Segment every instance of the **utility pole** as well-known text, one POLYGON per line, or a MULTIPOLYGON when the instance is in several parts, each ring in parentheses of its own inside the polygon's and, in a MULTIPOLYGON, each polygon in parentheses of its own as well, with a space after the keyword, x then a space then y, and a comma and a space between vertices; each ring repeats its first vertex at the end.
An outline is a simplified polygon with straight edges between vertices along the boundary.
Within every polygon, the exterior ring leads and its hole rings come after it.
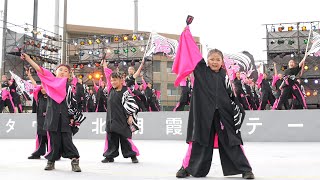
POLYGON ((138 32, 138 0, 134 0, 134 28, 133 32, 136 33, 138 32))
POLYGON ((61 63, 64 64, 66 64, 67 63, 66 58, 66 34, 67 36, 66 30, 67 26, 66 28, 67 22, 67 0, 64 0, 64 13, 63 28, 63 40, 62 55, 62 59, 61 63))
POLYGON ((3 22, 3 30, 2 39, 3 37, 2 42, 2 48, 0 66, 0 77, 1 75, 1 78, 4 73, 4 65, 6 50, 6 39, 7 23, 7 12, 8 0, 5 0, 4 3, 3 20, 2 18, 3 22))
MULTIPOLYGON (((38 0, 34 0, 34 4, 33 19, 33 31, 37 32, 37 27, 38 13, 38 0)), ((33 33, 33 37, 35 38, 37 37, 37 33, 33 33)))

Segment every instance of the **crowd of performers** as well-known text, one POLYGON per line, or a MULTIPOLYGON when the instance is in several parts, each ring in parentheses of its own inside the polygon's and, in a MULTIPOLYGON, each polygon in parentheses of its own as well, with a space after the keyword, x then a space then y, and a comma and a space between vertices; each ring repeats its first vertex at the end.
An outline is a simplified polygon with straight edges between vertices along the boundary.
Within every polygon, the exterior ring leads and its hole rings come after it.
MULTIPOLYGON (((97 83, 95 79, 91 79, 93 86, 91 87, 87 86, 91 82, 83 83, 83 79, 79 78, 75 78, 73 74, 73 78, 72 83, 75 96, 79 110, 83 112, 107 112, 107 106, 108 96, 106 83, 101 78, 97 83)), ((146 82, 141 72, 141 68, 144 66, 140 66, 136 72, 134 67, 128 67, 128 75, 125 73, 120 74, 124 80, 123 85, 129 88, 139 106, 139 111, 143 112, 154 111, 160 111, 160 91, 153 89, 152 82, 146 82), (136 80, 139 76, 142 82, 138 84, 136 80)), ((23 109, 22 102, 21 104, 23 98, 27 98, 25 94, 21 91, 15 82, 13 78, 9 80, 6 75, 3 75, 2 78, 0 98, 1 99, 0 106, 0 111, 1 113, 6 106, 10 113, 18 112, 21 113, 23 109)), ((33 104, 33 112, 35 112, 37 107, 34 99, 33 104)), ((26 74, 31 81, 32 76, 30 76, 30 69, 26 74)), ((119 71, 118 69, 115 70, 119 71)))
POLYGON ((48 160, 44 170, 55 170, 55 162, 62 157, 71 159, 71 169, 75 172, 81 172, 79 161, 80 155, 72 140, 73 136, 78 132, 80 124, 86 119, 82 113, 85 108, 95 111, 106 112, 106 132, 105 145, 102 163, 112 163, 119 154, 119 142, 121 145, 121 151, 124 158, 131 158, 132 163, 138 163, 139 151, 132 141, 132 133, 139 129, 137 125, 137 116, 138 112, 142 111, 142 107, 152 109, 152 105, 146 106, 139 106, 139 99, 142 95, 141 91, 147 92, 151 88, 151 84, 139 90, 135 89, 135 80, 139 75, 144 63, 144 60, 136 73, 133 68, 129 68, 129 76, 124 79, 122 74, 115 70, 108 69, 108 62, 102 61, 106 79, 106 83, 100 81, 99 86, 95 85, 95 90, 98 95, 94 95, 92 89, 87 89, 83 85, 81 79, 79 82, 74 76, 70 81, 71 69, 68 65, 62 64, 57 67, 54 75, 46 69, 39 66, 26 54, 22 54, 21 58, 26 61, 35 69, 42 85, 36 83, 36 81, 31 77, 30 69, 26 72, 28 76, 35 88, 33 92, 36 104, 37 124, 37 129, 36 146, 35 150, 28 159, 40 159, 42 155, 48 160), (84 89, 89 95, 83 93, 84 89), (92 107, 83 106, 90 104, 92 107))
MULTIPOLYGON (((279 73, 276 66, 276 63, 274 63, 274 74, 271 79, 267 73, 260 73, 258 78, 255 83, 251 78, 243 76, 241 72, 232 72, 230 79, 232 83, 235 95, 239 100, 241 104, 245 110, 262 110, 271 109, 276 110, 287 109, 285 110, 294 109, 305 109, 307 108, 305 100, 306 96, 304 88, 299 77, 301 77, 303 72, 302 69, 304 66, 305 59, 303 59, 298 65, 294 60, 290 60, 288 64, 288 69, 285 70, 283 74, 279 73), (269 105, 269 108, 266 106, 269 105)), ((180 85, 181 89, 181 95, 179 101, 173 111, 183 111, 186 105, 190 104, 192 93, 193 76, 188 76, 185 80, 181 81, 180 85)))
POLYGON ((22 112, 22 108, 21 97, 22 96, 24 95, 20 89, 17 86, 14 79, 7 79, 9 78, 5 75, 2 75, 2 77, 0 87, 1 88, 0 95, 0 112, 2 112, 6 106, 7 107, 8 107, 9 112, 12 113, 17 112, 21 113, 22 112))
MULTIPOLYGON (((140 73, 140 67, 136 73, 133 67, 128 67, 128 76, 124 73, 119 73, 124 80, 123 82, 123 86, 126 86, 130 92, 134 97, 134 98, 138 104, 140 113, 141 112, 156 111, 160 111, 159 97, 159 93, 153 87, 151 82, 146 82, 144 78, 140 73), (141 79, 141 83, 137 83, 136 78, 137 80, 138 75, 141 79)), ((101 79, 97 82, 92 78, 93 85, 92 89, 85 84, 83 84, 82 79, 78 79, 77 83, 75 85, 75 97, 77 101, 79 109, 84 112, 106 112, 107 110, 108 94, 106 82, 101 79)))
MULTIPOLYGON (((242 72, 233 72, 233 77, 230 78, 233 84, 235 93, 245 110, 287 109, 307 109, 305 100, 306 94, 299 78, 302 74, 302 69, 304 60, 297 64, 294 60, 290 60, 288 64, 288 69, 284 70, 284 74, 279 73, 274 62, 274 74, 272 78, 266 73, 261 73, 256 81, 248 77, 242 76, 242 72)), ((129 88, 139 106, 139 111, 143 112, 152 111, 160 111, 160 106, 159 101, 160 95, 160 91, 153 89, 151 82, 146 82, 141 72, 141 65, 136 72, 133 66, 128 68, 128 75, 122 72, 122 78, 126 80, 122 84, 129 88), (136 79, 140 77, 142 83, 137 83, 136 79)), ((97 82, 92 78, 93 87, 90 87, 82 81, 79 77, 74 83, 75 98, 79 109, 83 112, 106 112, 108 95, 105 81, 101 79, 97 82)), ((3 75, 1 84, 0 113, 6 106, 10 113, 22 113, 22 100, 26 96, 19 88, 16 84, 14 79, 10 79, 5 75, 3 75)), ((193 83, 194 79, 193 76, 189 76, 184 80, 180 84, 181 93, 179 101, 173 111, 184 111, 186 106, 190 104, 193 83)), ((33 113, 36 109, 36 104, 34 100, 33 107, 33 113)))

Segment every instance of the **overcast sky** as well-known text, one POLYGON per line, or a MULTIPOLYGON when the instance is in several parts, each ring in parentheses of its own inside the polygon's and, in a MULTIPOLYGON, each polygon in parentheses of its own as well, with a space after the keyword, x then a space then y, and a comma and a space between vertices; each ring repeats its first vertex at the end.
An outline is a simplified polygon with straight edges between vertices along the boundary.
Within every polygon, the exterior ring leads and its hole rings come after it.
MULTIPOLYGON (((299 1, 285 0, 246 1, 232 0, 217 1, 215 0, 139 0, 139 30, 146 31, 152 31, 165 33, 180 34, 185 25, 185 20, 188 14, 193 15, 195 18, 191 26, 191 31, 194 36, 199 36, 203 45, 208 44, 209 47, 219 49, 226 53, 233 53, 245 50, 249 51, 254 56, 256 60, 266 60, 266 43, 264 39, 266 33, 265 28, 262 24, 269 23, 279 23, 305 21, 313 21, 320 20, 319 15, 320 1, 314 0, 299 1)), ((68 0, 68 24, 73 24, 114 28, 133 29, 134 23, 133 24, 134 5, 133 0, 68 0)), ((22 25, 26 23, 32 24, 33 20, 33 0, 8 0, 8 21, 17 24, 22 25)), ((54 4, 55 0, 39 0, 39 9, 38 26, 53 31, 54 23, 54 4)), ((63 0, 60 0, 61 13, 63 9, 63 0)), ((0 0, 2 11, 4 0, 0 0)), ((62 25, 62 13, 60 17, 62 25)), ((8 27, 13 28, 9 24, 8 27)))

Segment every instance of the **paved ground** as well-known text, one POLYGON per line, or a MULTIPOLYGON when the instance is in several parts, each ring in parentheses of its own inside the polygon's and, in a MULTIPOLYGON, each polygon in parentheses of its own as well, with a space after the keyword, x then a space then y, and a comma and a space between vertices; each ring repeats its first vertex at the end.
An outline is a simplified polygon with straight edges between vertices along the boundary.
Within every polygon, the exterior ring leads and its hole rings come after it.
MULTIPOLYGON (((0 139, 0 180, 32 179, 33 180, 53 180, 66 179, 70 180, 95 179, 139 180, 144 179, 175 179, 175 173, 181 167, 181 163, 187 149, 187 145, 182 141, 144 141, 140 140, 135 142, 141 153, 139 164, 132 164, 130 159, 126 159, 119 157, 111 164, 103 164, 99 161, 103 160, 102 154, 104 143, 102 140, 74 140, 81 156, 80 165, 83 171, 82 173, 75 173, 71 172, 70 160, 64 159, 56 163, 56 170, 48 172, 43 170, 46 164, 46 160, 42 158, 41 160, 28 160, 27 158, 34 149, 35 140, 0 139)), ((257 179, 276 180, 297 179, 320 180, 320 175, 319 171, 320 165, 320 143, 254 143, 246 143, 244 147, 257 179)), ((223 177, 218 152, 219 151, 215 151, 211 171, 206 179, 226 179, 228 180, 241 179, 241 176, 223 177)))

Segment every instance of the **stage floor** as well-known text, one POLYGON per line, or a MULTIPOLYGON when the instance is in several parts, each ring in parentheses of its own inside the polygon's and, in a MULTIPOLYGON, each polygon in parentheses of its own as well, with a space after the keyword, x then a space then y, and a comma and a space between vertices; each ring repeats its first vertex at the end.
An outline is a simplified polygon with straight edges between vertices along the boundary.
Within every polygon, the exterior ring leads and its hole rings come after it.
MULTIPOLYGON (((124 159, 122 156, 115 159, 115 163, 107 164, 101 163, 104 144, 104 140, 75 140, 75 143, 81 155, 80 166, 83 172, 79 173, 75 173, 71 171, 70 159, 63 159, 55 163, 56 170, 48 171, 43 170, 46 164, 46 159, 34 160, 28 160, 27 157, 31 154, 34 149, 35 141, 30 139, 25 140, 15 139, 0 139, 0 180, 24 179, 41 180, 58 180, 66 179, 70 180, 95 179, 115 179, 119 180, 164 179, 175 179, 175 173, 181 166, 182 161, 187 149, 187 144, 183 141, 154 141, 138 140, 134 141, 140 151, 139 164, 132 164, 130 159, 124 159)), ((320 163, 320 143, 283 143, 269 142, 267 143, 247 142, 244 147, 247 156, 253 168, 253 171, 257 179, 276 180, 297 179, 320 180, 320 175, 319 171, 320 163)), ((206 179, 218 180, 223 179, 231 180, 236 179, 241 179, 241 175, 228 177, 223 177, 218 151, 216 150, 213 156, 213 160, 211 170, 206 179)))

